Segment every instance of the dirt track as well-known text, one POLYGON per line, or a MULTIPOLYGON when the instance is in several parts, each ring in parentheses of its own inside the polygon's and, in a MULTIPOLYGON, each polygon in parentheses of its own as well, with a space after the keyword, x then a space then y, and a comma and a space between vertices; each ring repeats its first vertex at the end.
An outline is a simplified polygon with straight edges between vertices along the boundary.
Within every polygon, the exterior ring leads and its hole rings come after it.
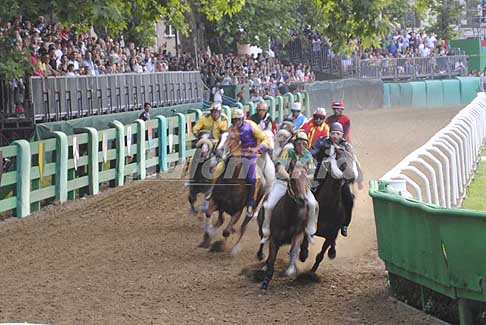
MULTIPOLYGON (((346 324, 350 323, 413 324, 435 323, 431 318, 394 302, 388 298, 384 266, 377 256, 375 233, 371 202, 365 190, 360 192, 349 237, 338 240, 337 258, 331 262, 325 258, 318 271, 322 282, 304 284, 281 278, 274 279, 268 292, 264 292, 241 270, 254 268, 256 263, 254 256, 258 244, 255 224, 249 230, 240 255, 234 259, 227 253, 212 253, 195 248, 203 235, 198 220, 188 216, 185 189, 180 181, 146 181, 133 183, 123 188, 110 190, 95 197, 48 208, 29 218, 0 223, 0 322, 40 322, 54 324, 114 324, 243 323, 346 324)), ((380 177, 403 157, 424 142, 451 119, 457 110, 439 110, 377 111, 352 113, 353 126, 352 137, 367 179, 380 177)), ((298 266, 301 271, 309 268, 316 254, 312 252, 308 264, 298 266)), ((287 261, 286 250, 281 250, 280 259, 287 261)), ((282 261, 278 266, 281 271, 284 266, 282 261)))

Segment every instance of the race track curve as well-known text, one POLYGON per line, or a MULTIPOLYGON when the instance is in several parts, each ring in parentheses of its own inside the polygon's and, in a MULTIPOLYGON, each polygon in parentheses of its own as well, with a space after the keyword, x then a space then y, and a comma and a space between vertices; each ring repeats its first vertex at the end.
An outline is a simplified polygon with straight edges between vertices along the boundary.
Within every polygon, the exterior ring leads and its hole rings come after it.
MULTIPOLYGON (((339 238, 336 258, 333 262, 325 258, 318 271, 321 283, 292 282, 288 279, 276 277, 267 293, 262 292, 244 270, 256 268, 255 254, 258 244, 256 228, 253 222, 243 242, 242 252, 235 259, 227 253, 213 253, 196 248, 203 235, 199 220, 187 214, 186 191, 181 180, 151 180, 132 183, 122 188, 110 189, 97 196, 47 208, 23 220, 10 220, 0 223, 0 322, 31 322, 55 324, 196 324, 223 323, 254 324, 272 323, 317 324, 398 324, 434 324, 434 319, 395 302, 388 297, 385 268, 377 255, 374 223, 371 201, 365 189, 359 192, 353 222, 349 230, 349 238, 339 238)), ((458 109, 436 109, 432 110, 381 110, 349 113, 353 121, 352 141, 365 172, 365 179, 378 178, 410 152, 425 142, 454 116, 458 109)), ((284 269, 288 249, 280 250, 277 272, 284 269)), ((308 263, 299 267, 300 271, 309 269, 315 257, 315 246, 308 263)), ((316 247, 323 242, 319 238, 316 247)))

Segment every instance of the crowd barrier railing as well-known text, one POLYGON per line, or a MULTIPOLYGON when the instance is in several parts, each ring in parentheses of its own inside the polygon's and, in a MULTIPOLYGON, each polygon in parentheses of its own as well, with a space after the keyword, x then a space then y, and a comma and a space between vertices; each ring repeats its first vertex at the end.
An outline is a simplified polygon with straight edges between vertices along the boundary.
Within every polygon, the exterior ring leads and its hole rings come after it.
POLYGON ((437 133, 425 144, 410 154, 392 169, 384 175, 382 179, 390 183, 401 193, 426 203, 433 204, 448 208, 453 207, 460 207, 468 185, 472 179, 480 159, 480 154, 486 138, 486 93, 480 92, 473 101, 456 115, 448 125, 437 133))
MULTIPOLYGON (((27 216, 41 207, 54 201, 62 202, 75 199, 85 194, 96 195, 99 191, 102 183, 112 186, 122 186, 128 177, 143 179, 151 172, 165 172, 175 164, 182 163, 193 154, 192 144, 195 139, 191 129, 204 112, 196 106, 186 114, 176 113, 170 116, 157 115, 150 121, 137 120, 132 123, 124 125, 115 119, 109 129, 99 130, 89 127, 75 129, 75 134, 71 135, 57 131, 51 134, 52 138, 38 141, 17 140, 8 146, 0 147, 0 214, 15 210, 15 215, 19 217, 27 216)), ((305 107, 309 107, 309 97, 306 93, 288 94, 282 96, 265 98, 273 119, 280 123, 290 111, 291 104, 298 101, 305 107)), ((244 105, 237 103, 237 107, 242 108, 249 114, 255 113, 255 103, 244 105)), ((225 112, 229 117, 233 108, 223 106, 225 112)))

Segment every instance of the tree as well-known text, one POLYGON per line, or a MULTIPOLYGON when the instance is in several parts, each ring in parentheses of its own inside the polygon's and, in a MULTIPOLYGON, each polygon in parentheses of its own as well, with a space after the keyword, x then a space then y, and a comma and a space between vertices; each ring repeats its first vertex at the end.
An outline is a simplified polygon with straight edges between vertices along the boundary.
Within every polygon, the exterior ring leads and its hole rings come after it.
POLYGON ((238 13, 231 17, 224 17, 219 22, 211 24, 210 28, 208 28, 210 34, 209 39, 213 39, 215 46, 221 50, 225 47, 234 47, 237 43, 254 45, 265 49, 268 48, 270 39, 286 43, 290 38, 289 30, 293 29, 297 29, 299 23, 295 17, 297 6, 295 1, 291 0, 269 0, 265 1, 255 0, 247 0, 244 7, 238 13))
POLYGON ((431 25, 427 30, 434 33, 441 39, 452 39, 457 37, 457 28, 460 24, 460 21, 464 7, 459 1, 451 0, 432 0, 428 2, 428 4, 430 11, 431 21, 431 25))
MULTIPOLYGON (((195 26, 191 24, 191 16, 197 15, 202 16, 210 22, 216 22, 227 16, 231 16, 240 11, 246 0, 114 0, 81 0, 77 1, 53 0, 49 1, 35 0, 5 0, 0 9, 0 21, 9 20, 15 16, 22 15, 31 20, 35 19, 40 15, 52 17, 64 25, 79 31, 87 31, 93 26, 96 32, 109 34, 116 37, 125 34, 127 40, 136 42, 142 46, 152 45, 155 37, 154 24, 163 19, 187 37, 195 26)), ((26 54, 17 49, 10 35, 0 35, 0 73, 2 77, 17 78, 31 70, 30 64, 24 64, 27 58, 26 54)))

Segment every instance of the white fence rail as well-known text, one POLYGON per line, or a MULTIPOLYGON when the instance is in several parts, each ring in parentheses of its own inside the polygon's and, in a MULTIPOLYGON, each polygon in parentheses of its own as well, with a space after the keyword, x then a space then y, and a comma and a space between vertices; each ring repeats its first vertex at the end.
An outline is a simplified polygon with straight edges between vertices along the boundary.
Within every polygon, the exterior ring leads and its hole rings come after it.
POLYGON ((388 181, 401 195, 411 197, 424 202, 442 206, 447 208, 454 207, 460 207, 468 186, 473 177, 478 164, 481 158, 480 153, 486 137, 486 93, 479 93, 477 97, 454 117, 450 123, 436 134, 425 144, 410 154, 382 177, 382 179, 388 181))

